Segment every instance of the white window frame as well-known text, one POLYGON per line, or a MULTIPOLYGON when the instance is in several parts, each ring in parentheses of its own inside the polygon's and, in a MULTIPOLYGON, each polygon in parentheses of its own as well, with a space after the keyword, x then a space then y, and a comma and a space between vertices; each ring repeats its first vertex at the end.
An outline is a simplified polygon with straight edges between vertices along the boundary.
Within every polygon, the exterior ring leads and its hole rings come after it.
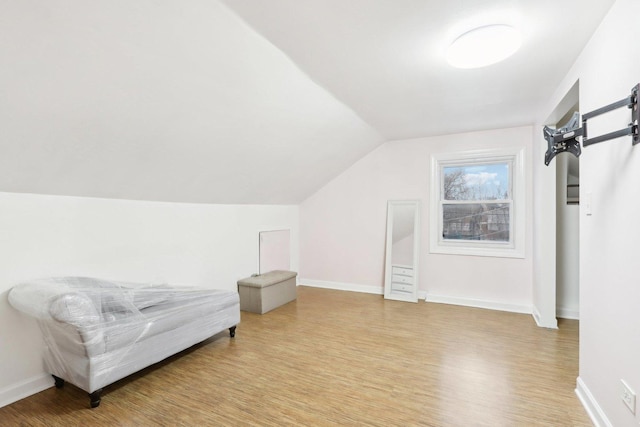
POLYGON ((431 156, 430 222, 430 253, 516 258, 524 258, 525 238, 525 211, 526 189, 525 185, 524 148, 497 148, 495 149, 476 150, 452 153, 438 153, 431 156), (510 211, 511 215, 510 226, 510 242, 455 240, 447 240, 443 238, 443 179, 445 167, 459 167, 497 163, 508 163, 510 175, 510 191, 512 203, 510 211))

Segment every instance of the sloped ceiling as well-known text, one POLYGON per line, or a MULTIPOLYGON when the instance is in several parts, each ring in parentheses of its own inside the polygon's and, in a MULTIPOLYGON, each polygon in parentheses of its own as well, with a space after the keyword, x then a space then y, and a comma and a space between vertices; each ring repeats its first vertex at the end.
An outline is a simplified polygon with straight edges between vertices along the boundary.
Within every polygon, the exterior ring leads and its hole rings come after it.
POLYGON ((28 1, 0 1, 0 191, 184 202, 274 204, 297 203, 384 141, 380 134, 320 86, 311 80, 287 57, 218 2, 207 0, 169 1, 28 1))
POLYGON ((578 0, 436 2, 428 0, 235 0, 135 1, 26 0, 0 2, 0 191, 200 203, 298 203, 385 140, 532 123, 537 105, 553 90, 613 1, 590 2, 588 9, 578 0), (508 62, 474 72, 451 69, 442 62, 442 46, 471 17, 504 7, 524 26, 525 48, 508 62))
POLYGON ((457 0, 453 1, 431 0, 222 0, 247 22, 289 56, 312 78, 349 106, 388 139, 394 140, 533 124, 538 109, 547 101, 615 0, 457 0), (480 69, 454 69, 445 60, 446 48, 460 35, 476 27, 497 23, 510 24, 520 29, 523 35, 523 46, 516 54, 504 62, 480 69))

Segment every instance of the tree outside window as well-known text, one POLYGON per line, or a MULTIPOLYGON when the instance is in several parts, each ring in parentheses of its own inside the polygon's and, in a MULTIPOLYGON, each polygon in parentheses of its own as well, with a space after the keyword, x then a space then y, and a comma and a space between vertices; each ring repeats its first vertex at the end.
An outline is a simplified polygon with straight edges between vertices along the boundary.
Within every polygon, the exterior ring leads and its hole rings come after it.
POLYGON ((430 243, 431 252, 487 256, 524 257, 524 174, 523 149, 491 149, 487 150, 432 155, 430 243))
POLYGON ((442 194, 443 226, 442 233, 443 239, 456 240, 484 240, 508 242, 510 237, 510 224, 511 202, 509 186, 510 169, 508 163, 493 163, 493 164, 443 167, 443 187, 442 194))

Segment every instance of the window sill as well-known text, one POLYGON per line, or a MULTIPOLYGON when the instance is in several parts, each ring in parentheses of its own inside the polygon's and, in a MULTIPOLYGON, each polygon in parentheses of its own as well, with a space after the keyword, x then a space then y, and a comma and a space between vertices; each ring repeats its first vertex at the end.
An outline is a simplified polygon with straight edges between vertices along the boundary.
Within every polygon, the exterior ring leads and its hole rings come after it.
POLYGON ((525 259, 524 253, 516 248, 510 246, 506 247, 497 247, 492 245, 472 246, 466 242, 462 245, 456 244, 448 244, 442 243, 430 246, 430 253, 435 254, 460 255, 488 257, 509 258, 525 259))

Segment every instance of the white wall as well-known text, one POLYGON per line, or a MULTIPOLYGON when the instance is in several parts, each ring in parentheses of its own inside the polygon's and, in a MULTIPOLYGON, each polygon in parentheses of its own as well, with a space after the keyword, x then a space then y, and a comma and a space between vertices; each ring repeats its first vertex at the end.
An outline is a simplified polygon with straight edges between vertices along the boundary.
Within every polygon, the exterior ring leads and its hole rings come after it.
POLYGON ((531 179, 529 167, 532 127, 514 128, 390 142, 385 144, 366 156, 300 205, 300 283, 379 293, 383 291, 386 216, 387 200, 415 199, 421 201, 422 224, 419 292, 422 297, 426 294, 432 300, 492 307, 531 313, 532 297, 531 214, 531 179), (429 208, 430 155, 434 153, 449 152, 498 147, 526 147, 527 205, 526 258, 516 259, 429 254, 429 208))
MULTIPOLYGON (((637 217, 640 210, 640 146, 633 147, 629 136, 584 148, 580 161, 580 352, 578 393, 598 425, 628 426, 640 423, 640 411, 634 416, 621 401, 620 379, 624 379, 636 392, 640 393, 640 274, 638 267, 640 224, 637 217), (592 215, 587 215, 585 198, 588 193, 592 195, 592 215)), ((576 80, 580 80, 580 104, 582 114, 627 97, 631 88, 640 81, 640 60, 637 43, 640 38, 640 26, 634 24, 640 15, 640 3, 636 0, 618 0, 614 5, 552 98, 540 114, 540 124, 576 80)), ((589 121, 589 133, 594 136, 626 127, 630 120, 630 111, 624 108, 589 121)), ((541 220, 554 220, 548 217, 541 220)))
POLYGON ((214 288, 235 289, 237 280, 258 272, 258 232, 264 230, 291 229, 291 264, 294 271, 298 265, 298 206, 213 205, 148 202, 0 193, 0 406, 52 385, 42 369, 41 336, 34 321, 10 307, 7 301, 8 290, 17 282, 26 279, 57 275, 83 275, 143 282, 147 281, 197 285, 214 288))

